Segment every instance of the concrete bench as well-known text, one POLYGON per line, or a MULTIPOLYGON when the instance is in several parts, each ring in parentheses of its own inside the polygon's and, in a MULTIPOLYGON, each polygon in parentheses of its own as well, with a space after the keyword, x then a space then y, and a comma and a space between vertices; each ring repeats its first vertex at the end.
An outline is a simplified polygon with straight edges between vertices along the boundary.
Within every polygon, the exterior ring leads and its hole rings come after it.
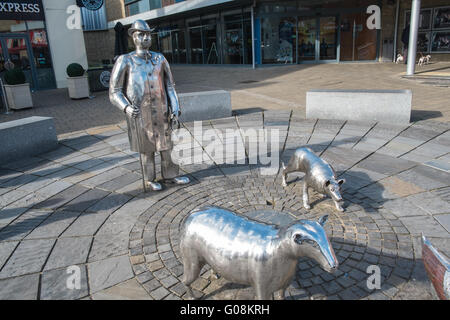
POLYGON ((231 108, 231 96, 229 92, 222 90, 215 91, 211 91, 187 93, 179 94, 179 100, 182 112, 180 119, 183 122, 188 122, 200 120, 207 120, 219 118, 230 117, 232 113, 231 108))
POLYGON ((412 96, 411 90, 342 90, 333 89, 329 90, 311 90, 307 92, 306 103, 306 119, 326 119, 349 120, 374 121, 387 123, 400 124, 410 123, 412 96))
POLYGON ((0 163, 3 163, 15 160, 19 160, 22 158, 36 155, 50 151, 58 147, 58 143, 53 118, 33 116, 34 117, 23 118, 23 119, 0 123, 0 163))

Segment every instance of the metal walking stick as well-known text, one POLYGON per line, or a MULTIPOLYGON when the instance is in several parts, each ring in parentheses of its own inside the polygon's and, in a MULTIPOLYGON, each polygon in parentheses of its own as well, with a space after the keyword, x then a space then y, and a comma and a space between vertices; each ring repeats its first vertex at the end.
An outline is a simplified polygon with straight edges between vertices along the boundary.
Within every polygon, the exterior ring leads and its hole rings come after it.
POLYGON ((142 178, 144 193, 148 192, 147 191, 144 175, 144 170, 142 157, 141 150, 141 144, 140 137, 137 125, 137 117, 134 117, 135 131, 138 143, 138 148, 140 163, 141 168, 142 178))

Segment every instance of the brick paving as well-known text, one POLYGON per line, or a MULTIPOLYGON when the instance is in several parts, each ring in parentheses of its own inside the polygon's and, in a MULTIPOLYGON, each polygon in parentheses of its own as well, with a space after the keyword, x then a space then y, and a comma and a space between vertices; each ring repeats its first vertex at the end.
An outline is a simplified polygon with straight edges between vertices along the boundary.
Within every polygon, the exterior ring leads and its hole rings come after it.
MULTIPOLYGON (((442 121, 450 121, 450 107, 448 100, 450 80, 441 80, 422 78, 415 80, 404 79, 405 65, 390 63, 350 64, 302 65, 267 67, 261 67, 254 70, 248 67, 232 67, 190 66, 176 65, 172 66, 179 93, 222 89, 231 91, 233 109, 241 113, 268 110, 288 110, 295 109, 304 119, 305 111, 306 91, 310 89, 411 89, 413 92, 412 121, 431 119, 442 121)), ((57 133, 60 134, 89 129, 93 127, 117 124, 124 120, 123 114, 109 103, 107 92, 94 92, 94 99, 70 100, 66 89, 37 92, 33 94, 34 108, 15 112, 9 115, 0 114, 0 122, 8 121, 36 115, 54 117, 57 133)), ((417 68, 417 75, 440 74, 450 71, 450 63, 440 62, 417 68)))
MULTIPOLYGON (((328 161, 346 181, 344 185, 345 212, 337 213, 330 199, 323 199, 311 191, 311 211, 301 207, 301 176, 289 176, 287 188, 282 187, 279 174, 262 175, 260 166, 244 162, 222 163, 220 155, 211 153, 205 140, 200 146, 197 134, 193 144, 183 144, 183 151, 198 152, 204 160, 200 164, 182 164, 182 170, 192 178, 192 184, 184 186, 169 186, 161 192, 143 193, 138 155, 130 151, 124 123, 60 135, 60 147, 55 151, 0 166, 0 299, 185 299, 185 289, 180 280, 183 273, 179 252, 180 223, 192 209, 207 204, 225 207, 255 220, 283 225, 300 218, 315 219, 325 213, 331 214, 326 229, 340 264, 339 271, 329 275, 310 259, 302 258, 299 262, 295 278, 287 291, 287 299, 437 299, 421 260, 420 233, 424 233, 440 251, 450 257, 450 170, 450 124, 431 120, 413 122, 408 125, 387 125, 378 123, 347 121, 305 120, 302 111, 297 109, 256 112, 201 123, 204 129, 215 129, 225 146, 230 145, 237 150, 244 147, 243 160, 247 158, 250 146, 238 135, 237 139, 229 140, 220 135, 228 128, 278 130, 279 158, 287 163, 295 148, 306 144, 328 161), (381 268, 381 290, 369 290, 366 285, 368 266, 375 264, 381 268), (68 266, 80 266, 81 289, 66 289, 68 266)), ((206 267, 193 286, 197 294, 204 299, 253 299, 254 293, 250 287, 228 283, 224 278, 212 279, 206 267)), ((193 135, 192 122, 185 126, 193 135)))

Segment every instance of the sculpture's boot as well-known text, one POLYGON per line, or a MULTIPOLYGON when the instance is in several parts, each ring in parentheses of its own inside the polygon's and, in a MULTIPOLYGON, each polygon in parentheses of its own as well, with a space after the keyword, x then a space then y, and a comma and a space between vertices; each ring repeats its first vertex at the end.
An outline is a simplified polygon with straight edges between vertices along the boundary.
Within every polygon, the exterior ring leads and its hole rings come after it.
POLYGON ((161 191, 162 189, 162 185, 160 183, 152 181, 146 181, 146 185, 153 191, 161 191))
POLYGON ((185 176, 180 176, 182 177, 176 177, 172 179, 170 179, 170 182, 180 185, 184 185, 190 183, 190 179, 189 178, 185 176))

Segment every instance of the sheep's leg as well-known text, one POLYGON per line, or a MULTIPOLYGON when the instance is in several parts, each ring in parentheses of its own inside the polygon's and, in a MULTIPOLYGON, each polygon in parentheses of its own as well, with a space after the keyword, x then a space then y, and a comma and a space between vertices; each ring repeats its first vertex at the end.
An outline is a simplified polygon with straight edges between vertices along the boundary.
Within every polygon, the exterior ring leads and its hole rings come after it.
POLYGON ((201 269, 203 266, 200 261, 196 253, 191 250, 185 250, 188 251, 183 254, 183 264, 184 268, 183 283, 186 288, 188 298, 192 299, 196 299, 195 295, 194 295, 190 286, 199 276, 201 269))
POLYGON ((287 167, 282 163, 283 168, 282 175, 282 184, 285 188, 287 185, 286 178, 287 180, 287 174, 297 171, 298 171, 296 158, 295 156, 292 156, 291 159, 290 159, 287 167))
POLYGON ((309 210, 310 208, 309 201, 308 186, 306 181, 304 181, 303 184, 303 204, 305 209, 309 210))
POLYGON ((275 300, 285 300, 285 292, 286 288, 285 288, 278 290, 275 294, 275 300))
POLYGON ((254 287, 256 294, 256 300, 272 300, 272 293, 270 292, 268 292, 267 288, 261 285, 254 287))

